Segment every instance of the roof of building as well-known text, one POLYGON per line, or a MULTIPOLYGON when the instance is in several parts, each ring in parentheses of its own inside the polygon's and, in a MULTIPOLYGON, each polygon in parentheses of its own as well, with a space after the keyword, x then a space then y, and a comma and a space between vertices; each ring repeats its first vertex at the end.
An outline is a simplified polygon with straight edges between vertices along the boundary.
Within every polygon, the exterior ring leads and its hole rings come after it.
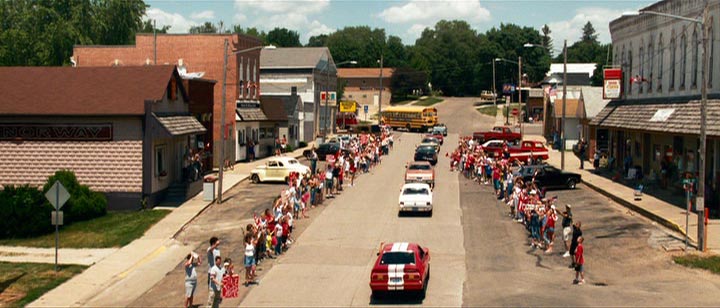
MULTIPOLYGON (((700 131, 700 101, 695 100, 690 102, 672 103, 658 103, 654 104, 640 103, 628 103, 620 101, 610 101, 594 119, 589 124, 603 127, 618 128, 645 131, 651 131, 664 133, 698 135, 700 131)), ((720 136, 720 100, 708 100, 706 117, 707 121, 707 136, 720 136)))
MULTIPOLYGON (((575 98, 568 98, 565 102, 565 118, 579 118, 578 116, 579 100, 575 98)), ((562 104, 562 99, 555 99, 554 113, 556 118, 561 118, 563 113, 562 104)))
MULTIPOLYGON (((378 78, 380 75, 380 68, 338 68, 338 77, 347 79, 350 78, 378 78)), ((382 73, 383 77, 391 77, 395 70, 395 68, 383 68, 382 73)))
POLYGON ((237 115, 239 116, 241 121, 249 122, 254 121, 267 121, 268 118, 260 107, 255 108, 237 108, 236 111, 237 115))
POLYGON ((144 100, 161 100, 174 73, 177 76, 174 66, 103 67, 0 67, 0 83, 3 89, 0 98, 0 115, 144 115, 144 100))
MULTIPOLYGON (((295 106, 289 106, 289 100, 286 101, 285 96, 268 96, 262 95, 260 98, 260 105, 268 120, 273 121, 287 121, 290 116, 294 115, 295 110, 295 106)), ((288 98, 291 96, 287 96, 288 98)))
POLYGON ((196 119, 192 116, 154 116, 158 121, 165 129, 170 135, 175 136, 180 136, 190 134, 197 134, 206 132, 206 130, 202 124, 196 119))
MULTIPOLYGON (((591 82, 590 76, 583 72, 577 73, 573 73, 567 72, 567 86, 590 86, 591 82)), ((544 84, 563 84, 564 81, 562 73, 555 73, 546 77, 539 83, 544 84)))
POLYGON ((334 64, 330 52, 327 47, 291 47, 287 48, 262 49, 260 59, 260 69, 273 68, 316 68, 321 61, 325 61, 329 58, 332 67, 334 64))
POLYGON ((595 117, 610 101, 609 99, 603 99, 603 87, 593 87, 589 86, 581 88, 581 100, 584 110, 586 118, 591 119, 595 117))
MULTIPOLYGON (((595 63, 567 63, 567 74, 574 73, 585 73, 592 77, 595 69, 598 65, 595 63)), ((564 63, 551 63, 550 70, 546 73, 546 77, 556 73, 562 74, 564 70, 564 63)))

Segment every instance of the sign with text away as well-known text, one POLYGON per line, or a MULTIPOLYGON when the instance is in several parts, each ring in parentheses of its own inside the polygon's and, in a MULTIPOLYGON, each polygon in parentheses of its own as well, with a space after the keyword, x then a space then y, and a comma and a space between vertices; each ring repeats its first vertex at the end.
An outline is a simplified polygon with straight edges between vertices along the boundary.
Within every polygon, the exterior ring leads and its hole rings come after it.
POLYGON ((337 101, 337 96, 336 92, 332 91, 323 91, 320 98, 321 100, 321 105, 328 105, 332 106, 336 105, 337 101))
POLYGON ((622 94, 622 69, 618 68, 611 68, 607 69, 604 69, 603 97, 605 99, 619 99, 622 94))

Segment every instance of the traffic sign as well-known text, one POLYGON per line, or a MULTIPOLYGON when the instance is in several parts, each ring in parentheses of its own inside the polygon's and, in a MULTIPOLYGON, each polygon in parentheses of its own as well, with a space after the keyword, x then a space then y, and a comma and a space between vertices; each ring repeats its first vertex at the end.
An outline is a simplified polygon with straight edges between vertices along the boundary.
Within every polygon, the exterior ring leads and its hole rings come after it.
POLYGON ((50 189, 45 195, 46 197, 54 207, 57 210, 61 209, 64 204, 66 203, 70 196, 69 192, 65 188, 60 181, 56 181, 50 189))
POLYGON ((64 212, 62 211, 55 211, 51 212, 51 225, 55 225, 53 226, 59 225, 63 225, 64 223, 64 212))
POLYGON ((369 111, 369 107, 368 105, 364 105, 364 112, 366 115, 369 111))

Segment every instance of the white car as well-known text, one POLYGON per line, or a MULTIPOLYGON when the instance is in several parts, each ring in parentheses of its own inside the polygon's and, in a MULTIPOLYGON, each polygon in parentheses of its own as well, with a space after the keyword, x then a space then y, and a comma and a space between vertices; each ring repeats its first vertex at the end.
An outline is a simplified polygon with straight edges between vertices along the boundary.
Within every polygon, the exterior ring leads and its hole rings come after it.
POLYGON ((272 157, 265 164, 255 167, 251 172, 251 179, 253 183, 256 183, 268 181, 283 181, 287 182, 291 172, 296 172, 303 176, 310 173, 310 168, 300 163, 297 159, 290 157, 272 157))
POLYGON ((409 183, 403 185, 399 198, 399 213, 406 212, 427 212, 429 216, 432 216, 433 206, 433 198, 432 191, 429 184, 424 183, 409 183))

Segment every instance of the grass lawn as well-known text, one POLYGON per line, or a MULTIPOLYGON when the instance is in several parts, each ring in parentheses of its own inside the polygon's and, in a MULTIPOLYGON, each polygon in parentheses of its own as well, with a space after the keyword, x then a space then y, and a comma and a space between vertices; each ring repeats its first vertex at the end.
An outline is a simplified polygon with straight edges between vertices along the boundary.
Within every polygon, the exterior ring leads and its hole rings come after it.
POLYGON ((492 117, 496 117, 498 110, 498 109, 496 106, 492 105, 491 106, 487 106, 478 108, 476 108, 477 111, 481 113, 492 117))
POLYGON ((64 282, 83 271, 86 267, 78 265, 60 265, 60 272, 54 272, 54 264, 30 263, 12 263, 0 262, 0 306, 7 307, 23 307, 64 282))
POLYGON ((716 255, 712 256, 685 255, 673 257, 674 261, 677 263, 688 267, 705 269, 710 271, 716 274, 720 274, 720 256, 716 255))
POLYGON ((392 106, 399 105, 407 105, 407 104, 412 102, 415 100, 404 100, 402 101, 392 102, 391 104, 392 106))
MULTIPOLYGON (((59 238, 61 248, 102 248, 121 247, 142 236, 149 228, 167 215, 170 210, 148 210, 144 211, 124 212, 109 212, 105 216, 82 222, 77 222, 65 227, 60 227, 59 238)), ((48 248, 54 247, 55 243, 54 232, 46 235, 31 238, 15 239, 6 239, 0 240, 0 245, 21 246, 48 248)))
POLYGON ((443 99, 435 97, 427 97, 427 98, 419 100, 415 105, 422 106, 430 106, 439 103, 443 101, 443 99))

